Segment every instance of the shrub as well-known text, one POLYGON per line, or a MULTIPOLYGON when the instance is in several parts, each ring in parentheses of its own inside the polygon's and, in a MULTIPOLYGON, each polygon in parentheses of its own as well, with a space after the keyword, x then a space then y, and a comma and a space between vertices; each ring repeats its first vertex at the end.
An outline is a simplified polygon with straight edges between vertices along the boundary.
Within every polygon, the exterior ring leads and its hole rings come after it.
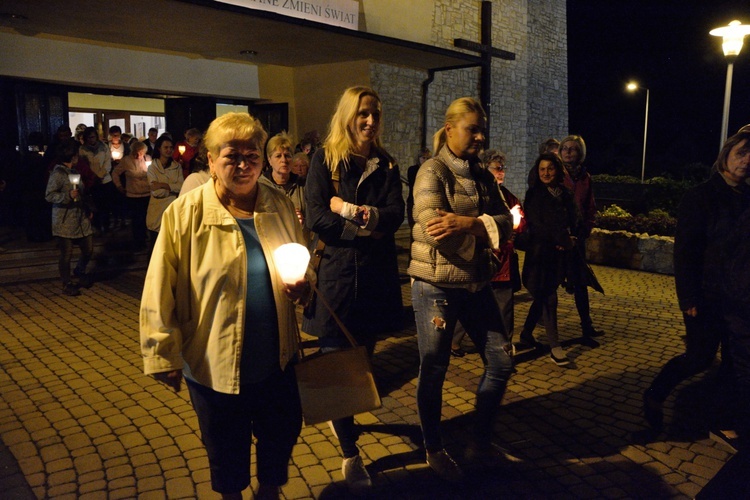
POLYGON ((604 210, 597 213, 595 217, 595 227, 608 230, 622 230, 634 233, 647 233, 651 235, 674 236, 676 227, 676 219, 663 210, 653 210, 646 215, 641 214, 634 216, 629 213, 625 210, 616 205, 611 205, 604 210))

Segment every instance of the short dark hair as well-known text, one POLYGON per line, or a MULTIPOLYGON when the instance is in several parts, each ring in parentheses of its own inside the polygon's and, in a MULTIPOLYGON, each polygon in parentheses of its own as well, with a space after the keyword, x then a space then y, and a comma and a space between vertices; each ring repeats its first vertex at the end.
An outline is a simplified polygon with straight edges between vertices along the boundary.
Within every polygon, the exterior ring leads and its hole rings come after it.
POLYGON ((122 134, 122 130, 120 126, 114 125, 109 128, 109 134, 118 133, 122 134))
POLYGON ((528 180, 529 190, 541 185, 538 169, 542 161, 549 161, 556 167, 555 182, 560 186, 564 180, 564 166, 562 161, 558 155, 553 153, 543 153, 538 157, 529 173, 528 180))
MULTIPOLYGON (((169 136, 163 133, 157 140, 155 144, 154 151, 154 159, 160 158, 160 148, 164 142, 169 142, 174 145, 173 139, 169 136)), ((169 162, 172 159, 170 158, 166 160, 169 162)))
POLYGON ((58 145, 55 152, 57 161, 61 163, 65 163, 69 162, 79 153, 80 143, 74 139, 70 138, 70 139, 65 140, 58 145))

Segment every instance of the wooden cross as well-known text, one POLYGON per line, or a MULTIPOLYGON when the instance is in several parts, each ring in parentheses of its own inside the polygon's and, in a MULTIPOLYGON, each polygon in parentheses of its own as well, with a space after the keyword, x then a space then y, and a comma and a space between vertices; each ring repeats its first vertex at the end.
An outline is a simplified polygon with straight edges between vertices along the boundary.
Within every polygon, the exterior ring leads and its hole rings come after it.
POLYGON ((454 46, 457 47, 477 52, 481 55, 482 61, 480 64, 481 71, 480 82, 480 101, 487 115, 487 133, 485 136, 485 146, 489 147, 489 137, 491 110, 491 70, 493 57, 508 60, 515 60, 515 53, 492 47, 492 1, 482 1, 481 18, 481 44, 460 38, 454 39, 454 46))

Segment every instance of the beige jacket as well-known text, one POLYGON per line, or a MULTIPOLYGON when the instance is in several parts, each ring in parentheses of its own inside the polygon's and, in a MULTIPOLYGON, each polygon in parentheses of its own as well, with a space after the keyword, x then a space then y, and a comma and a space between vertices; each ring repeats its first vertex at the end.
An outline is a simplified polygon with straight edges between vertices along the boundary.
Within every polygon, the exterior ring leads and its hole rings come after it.
MULTIPOLYGON (((219 392, 233 394, 239 393, 240 365, 245 317, 246 273, 246 250, 241 231, 235 219, 218 200, 212 180, 174 201, 165 212, 145 280, 140 313, 140 336, 146 374, 183 369, 186 377, 219 392)), ((281 244, 292 242, 305 243, 292 203, 279 191, 260 182, 254 218, 271 276, 279 328, 279 364, 282 370, 297 353, 298 331, 294 304, 286 297, 272 252, 281 244)), ((314 279, 310 272, 307 279, 314 279)))

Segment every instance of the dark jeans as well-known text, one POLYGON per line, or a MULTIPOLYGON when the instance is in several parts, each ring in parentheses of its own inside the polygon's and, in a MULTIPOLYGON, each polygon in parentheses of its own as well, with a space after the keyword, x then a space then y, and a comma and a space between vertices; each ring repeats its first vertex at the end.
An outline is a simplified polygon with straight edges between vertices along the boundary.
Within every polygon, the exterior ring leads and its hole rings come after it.
MULTIPOLYGON (((686 333, 685 342, 686 352, 669 360, 654 380, 649 389, 650 396, 656 400, 662 402, 667 398, 674 388, 686 379, 709 368, 714 360, 722 339, 726 334, 725 324, 718 305, 707 303, 698 309, 698 316, 694 317, 683 314, 686 333)), ((730 358, 728 350, 725 348, 726 358, 730 358)), ((723 363, 728 363, 730 359, 723 359, 723 363)))
POLYGON ((80 238, 68 238, 58 237, 58 246, 60 250, 60 256, 58 264, 60 276, 64 285, 71 281, 70 259, 72 258, 73 244, 78 245, 81 255, 75 269, 75 275, 80 276, 85 274, 86 268, 92 257, 93 251, 93 235, 80 238))
MULTIPOLYGON (((498 304, 508 338, 512 340, 514 333, 514 294, 511 281, 506 282, 491 282, 491 287, 495 298, 498 304)), ((458 322, 455 329, 452 345, 459 348, 466 332, 462 324, 458 322)))
POLYGON ((288 466, 293 447, 300 433, 302 425, 301 409, 293 367, 289 366, 285 372, 279 372, 258 383, 242 385, 239 394, 223 394, 189 380, 187 382, 193 406, 197 415, 203 441, 207 451, 211 473, 212 488, 219 493, 235 493, 243 491, 250 483, 251 446, 253 435, 257 438, 256 449, 258 481, 262 484, 280 486, 288 481, 288 466))
MULTIPOLYGON (((338 438, 342 452, 343 458, 350 458, 359 455, 359 450, 357 446, 358 432, 354 422, 354 417, 350 416, 332 421, 332 424, 338 438)), ((322 337, 319 339, 321 352, 331 352, 351 345, 345 337, 341 336, 339 337, 322 337)), ((361 336, 354 336, 359 345, 363 345, 367 348, 368 355, 372 358, 375 345, 375 340, 374 336, 368 336, 365 338, 361 336)))
POLYGON ((417 404, 425 446, 429 453, 443 448, 440 426, 442 402, 442 390, 450 359, 450 348, 456 322, 460 321, 479 351, 486 369, 479 382, 476 395, 476 417, 474 423, 474 437, 479 441, 487 442, 491 439, 493 419, 504 394, 513 366, 512 360, 507 350, 509 343, 497 303, 489 285, 474 293, 461 288, 441 288, 416 279, 412 285, 412 300, 415 316, 420 357, 420 366, 417 393, 417 404))
POLYGON ((128 208, 131 215, 131 226, 133 242, 136 248, 141 248, 145 247, 146 241, 146 219, 147 211, 150 199, 150 195, 145 197, 133 198, 127 198, 128 208))

